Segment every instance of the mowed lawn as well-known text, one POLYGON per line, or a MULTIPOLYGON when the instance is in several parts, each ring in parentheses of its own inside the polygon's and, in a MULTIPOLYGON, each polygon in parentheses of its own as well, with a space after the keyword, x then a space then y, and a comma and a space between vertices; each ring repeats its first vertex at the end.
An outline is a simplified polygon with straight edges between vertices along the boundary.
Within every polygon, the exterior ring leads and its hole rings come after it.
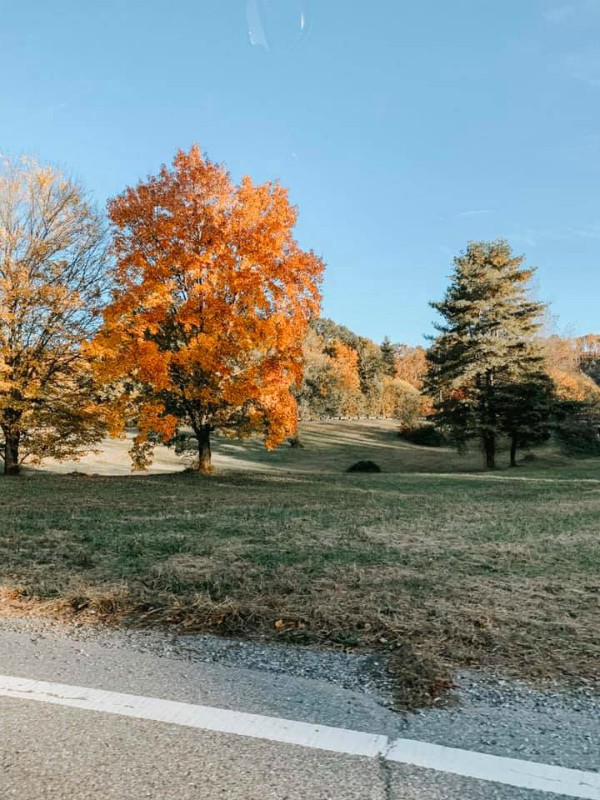
MULTIPOLYGON (((4 612, 40 608, 40 601, 48 611, 131 624, 177 624, 186 630, 261 637, 321 646, 376 648, 391 652, 393 667, 407 684, 426 675, 425 695, 435 695, 456 667, 497 666, 508 675, 595 682, 600 678, 600 461, 564 461, 549 448, 540 450, 534 462, 488 474, 481 471, 477 453, 463 458, 449 450, 419 448, 399 441, 391 423, 349 423, 307 424, 302 431, 303 448, 284 447, 269 455, 256 442, 217 442, 216 473, 209 477, 165 470, 182 468, 176 458, 161 450, 155 475, 106 474, 126 472, 126 443, 110 443, 105 453, 75 465, 28 472, 20 478, 0 480, 0 575, 4 612), (359 458, 375 459, 385 471, 381 474, 346 474, 344 470, 359 458), (72 474, 73 469, 104 474, 72 474)), ((412 702, 400 689, 399 702, 412 702)))

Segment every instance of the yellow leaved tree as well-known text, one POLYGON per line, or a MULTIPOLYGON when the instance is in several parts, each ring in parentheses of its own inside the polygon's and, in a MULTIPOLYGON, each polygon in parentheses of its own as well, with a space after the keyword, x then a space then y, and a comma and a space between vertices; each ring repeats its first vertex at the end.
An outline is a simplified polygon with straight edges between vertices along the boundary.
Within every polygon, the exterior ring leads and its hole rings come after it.
POLYGON ((5 474, 18 475, 23 461, 38 462, 47 457, 59 459, 76 457, 99 441, 104 430, 89 364, 82 352, 82 342, 91 336, 98 324, 97 314, 105 286, 106 264, 105 234, 101 218, 88 203, 81 188, 52 168, 40 166, 33 160, 23 158, 17 161, 4 160, 0 164, 0 454, 3 458, 5 474))

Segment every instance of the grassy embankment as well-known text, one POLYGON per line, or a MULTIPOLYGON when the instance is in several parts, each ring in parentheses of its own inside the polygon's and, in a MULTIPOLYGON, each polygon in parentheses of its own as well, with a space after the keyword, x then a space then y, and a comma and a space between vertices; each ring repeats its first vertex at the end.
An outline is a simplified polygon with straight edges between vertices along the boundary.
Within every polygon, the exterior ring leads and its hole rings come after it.
POLYGON ((600 475, 598 461, 564 461, 549 450, 518 470, 482 473, 477 454, 462 458, 450 451, 421 448, 399 442, 391 425, 383 423, 335 423, 304 426, 302 449, 285 447, 269 455, 256 443, 221 442, 217 444, 216 474, 208 478, 164 471, 181 468, 175 457, 160 451, 155 475, 129 476, 125 443, 111 443, 103 456, 0 481, 0 582, 5 613, 30 609, 54 611, 132 623, 176 623, 187 629, 342 647, 374 647, 392 651, 399 680, 399 703, 426 702, 441 689, 453 669, 468 666, 497 666, 507 673, 534 678, 599 679, 600 475), (374 458, 385 471, 380 475, 345 474, 344 469, 360 458, 374 458), (106 473, 97 475, 56 474, 57 469, 106 473))

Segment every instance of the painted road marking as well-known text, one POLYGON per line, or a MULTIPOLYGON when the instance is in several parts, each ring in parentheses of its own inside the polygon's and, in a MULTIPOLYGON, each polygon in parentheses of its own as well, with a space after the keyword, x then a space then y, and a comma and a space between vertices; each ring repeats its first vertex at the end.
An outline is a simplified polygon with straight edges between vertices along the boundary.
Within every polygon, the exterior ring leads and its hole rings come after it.
POLYGON ((398 739, 393 741, 386 755, 387 760, 435 770, 481 780, 507 784, 521 788, 561 794, 579 798, 600 798, 600 774, 567 769, 557 766, 447 747, 413 740, 398 739))
POLYGON ((135 695, 0 675, 0 696, 60 705, 96 712, 101 712, 282 743, 357 756, 380 758, 390 762, 408 764, 436 771, 528 789, 554 793, 587 800, 600 800, 600 773, 588 772, 436 745, 412 740, 390 739, 386 736, 254 714, 135 695))

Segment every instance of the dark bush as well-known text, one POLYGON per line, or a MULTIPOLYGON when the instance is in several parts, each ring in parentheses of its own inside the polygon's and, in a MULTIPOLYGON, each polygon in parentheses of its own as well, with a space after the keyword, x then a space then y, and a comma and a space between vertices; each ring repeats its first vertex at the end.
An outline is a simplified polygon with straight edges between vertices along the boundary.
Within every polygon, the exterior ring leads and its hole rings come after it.
POLYGON ((369 460, 362 460, 357 462, 348 468, 347 472, 375 473, 381 473, 382 471, 380 467, 374 462, 369 460))
POLYGON ((417 427, 403 430, 399 434, 400 438, 412 444, 428 447, 442 447, 448 444, 448 440, 446 436, 441 430, 430 424, 424 424, 417 427))
POLYGON ((561 448, 567 455, 584 457, 589 456, 600 456, 600 409, 596 406, 580 404, 579 408, 573 409, 569 415, 564 417, 556 428, 556 434, 561 448))

